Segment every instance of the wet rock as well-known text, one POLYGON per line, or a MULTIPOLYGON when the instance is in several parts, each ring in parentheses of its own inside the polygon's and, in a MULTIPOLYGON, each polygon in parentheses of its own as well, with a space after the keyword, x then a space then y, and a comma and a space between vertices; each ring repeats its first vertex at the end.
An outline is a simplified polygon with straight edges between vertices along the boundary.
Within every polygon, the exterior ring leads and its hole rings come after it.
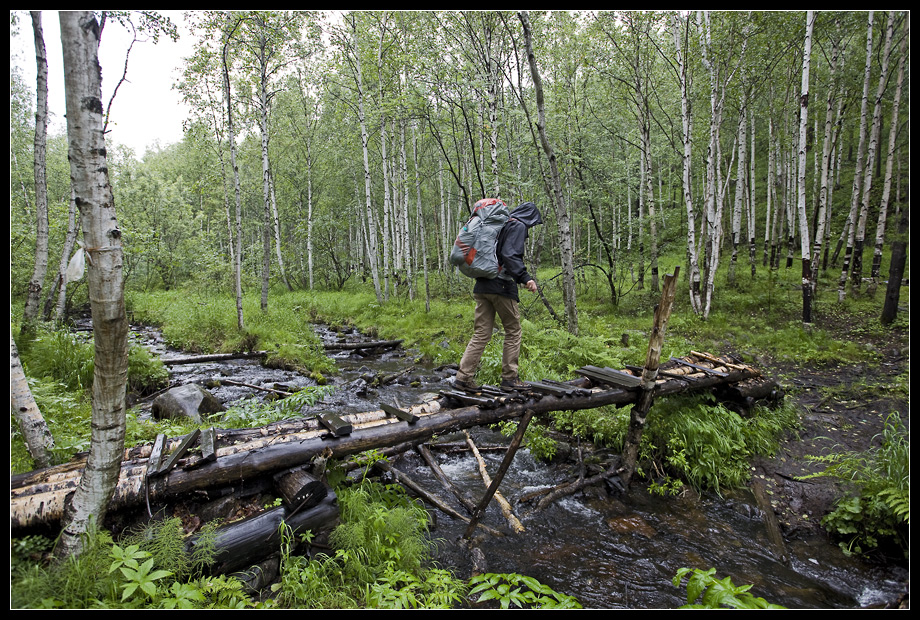
POLYGON ((196 422, 201 422, 203 413, 205 415, 224 411, 225 407, 207 390, 196 384, 192 383, 173 388, 155 399, 152 406, 152 416, 157 419, 170 419, 187 417, 196 422))

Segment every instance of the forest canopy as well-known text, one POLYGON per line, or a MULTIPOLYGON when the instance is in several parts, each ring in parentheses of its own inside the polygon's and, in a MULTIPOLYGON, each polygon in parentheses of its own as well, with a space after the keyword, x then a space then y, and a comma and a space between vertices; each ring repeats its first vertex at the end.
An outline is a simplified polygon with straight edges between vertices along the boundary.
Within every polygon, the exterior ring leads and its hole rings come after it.
MULTIPOLYGON (((575 272, 602 273, 613 304, 630 291, 658 289, 659 256, 681 256, 693 312, 705 319, 717 295, 715 273, 726 273, 727 281, 785 264, 803 272, 803 321, 812 321, 809 305, 820 271, 840 299, 872 289, 889 276, 880 269, 900 242, 906 242, 909 176, 909 13, 877 11, 561 11, 525 13, 490 11, 190 11, 184 16, 195 43, 176 85, 191 109, 182 141, 139 154, 117 146, 108 152, 109 174, 124 245, 125 285, 130 291, 204 286, 228 294, 259 290, 265 308, 271 287, 340 289, 357 281, 373 286, 378 300, 466 292, 467 286, 445 260, 458 229, 479 197, 499 197, 512 207, 529 200, 541 206, 546 224, 530 242, 529 259, 537 266, 556 266, 567 328, 577 332, 575 272)), ((36 110, 34 77, 11 66, 11 297, 21 301, 38 289, 48 317, 63 269, 75 251, 65 135, 46 136, 47 227, 39 224, 35 178, 36 110), (29 284, 40 251, 50 266, 38 286, 29 284)), ((107 30, 133 24, 148 45, 173 27, 152 13, 111 16, 107 30)), ((78 282, 71 285, 76 304, 86 294, 78 282)), ((128 56, 126 80, 144 80, 132 72, 128 56)))

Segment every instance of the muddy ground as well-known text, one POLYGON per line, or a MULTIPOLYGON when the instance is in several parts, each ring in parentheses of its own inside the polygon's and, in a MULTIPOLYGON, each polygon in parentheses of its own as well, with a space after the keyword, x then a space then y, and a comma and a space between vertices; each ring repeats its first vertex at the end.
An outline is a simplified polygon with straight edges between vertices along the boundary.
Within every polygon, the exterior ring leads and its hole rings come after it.
MULTIPOLYGON (((879 354, 879 362, 852 366, 836 365, 821 367, 808 367, 757 360, 756 365, 768 375, 777 378, 800 409, 801 427, 788 434, 779 451, 773 458, 760 457, 754 460, 752 475, 763 480, 786 540, 811 540, 829 537, 820 520, 833 509, 845 490, 840 482, 828 476, 801 480, 801 476, 823 471, 825 466, 809 458, 845 452, 861 452, 881 445, 881 435, 891 414, 898 413, 908 433, 910 426, 909 394, 895 387, 904 373, 909 374, 909 333, 896 331, 885 336, 872 338, 852 336, 855 340, 879 354)), ((876 552, 865 558, 866 562, 880 566, 888 564, 909 565, 893 548, 883 552, 876 552)), ((893 602, 899 606, 909 606, 909 581, 901 601, 893 602)))

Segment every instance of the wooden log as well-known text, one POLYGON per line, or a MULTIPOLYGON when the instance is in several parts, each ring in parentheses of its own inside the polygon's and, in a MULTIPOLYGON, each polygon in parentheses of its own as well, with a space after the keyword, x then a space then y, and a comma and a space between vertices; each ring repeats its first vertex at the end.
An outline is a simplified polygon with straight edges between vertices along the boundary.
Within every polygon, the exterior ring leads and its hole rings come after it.
POLYGON ((785 542, 774 510, 766 494, 766 490, 763 481, 755 478, 752 483, 752 490, 759 508, 764 515, 765 524, 767 531, 768 537, 773 545, 776 559, 785 563, 788 558, 785 542))
POLYGON ((320 422, 336 437, 341 437, 349 434, 353 431, 353 426, 334 413, 330 412, 326 412, 319 415, 320 422))
MULTIPOLYGON (((492 480, 487 470, 486 465, 475 444, 472 439, 466 431, 464 431, 467 441, 478 463, 480 474, 489 491, 499 505, 502 512, 513 531, 517 533, 521 533, 526 530, 518 518, 514 515, 513 510, 509 502, 498 492, 497 488, 492 489, 492 480)), ((469 528, 464 538, 469 538, 469 528)))
MULTIPOLYGON (((390 473, 404 486, 423 500, 448 515, 459 520, 469 523, 470 519, 456 511, 436 496, 428 492, 409 476, 403 472, 396 469, 386 461, 376 461, 373 465, 383 471, 390 473)), ((497 536, 505 536, 502 532, 481 524, 476 524, 480 527, 491 534, 497 536)))
POLYGON ((327 350, 352 350, 378 348, 390 348, 398 346, 403 342, 402 338, 397 340, 375 341, 351 343, 341 342, 323 344, 323 348, 327 350))
POLYGON ((415 414, 387 404, 385 403, 380 403, 381 409, 387 413, 396 416, 397 418, 410 424, 414 423, 418 420, 418 416, 415 414))
POLYGON ((587 478, 582 476, 571 482, 562 484, 552 488, 541 491, 542 497, 535 508, 526 514, 525 519, 544 509, 550 504, 560 498, 569 496, 587 487, 602 481, 616 476, 620 468, 620 465, 618 461, 603 472, 587 478))
POLYGON ((175 466, 182 457, 184 457, 190 448, 198 439, 200 435, 200 430, 196 429, 184 437, 184 438, 176 449, 171 453, 167 459, 161 466, 158 472, 161 475, 167 472, 175 466))
POLYGON ((641 439, 656 387, 656 383, 664 337, 674 300, 679 268, 675 268, 674 273, 665 275, 661 299, 655 309, 652 332, 650 338, 637 401, 631 410, 629 427, 624 446, 624 462, 621 477, 624 486, 628 488, 636 467, 641 439))
MULTIPOLYGON (((310 462, 315 456, 326 455, 331 458, 342 458, 368 450, 384 448, 407 442, 427 440, 434 436, 520 417, 528 407, 538 415, 554 411, 587 409, 611 405, 621 406, 636 402, 637 392, 612 387, 606 390, 593 389, 588 394, 565 397, 545 395, 541 398, 509 403, 492 409, 471 406, 454 409, 442 415, 439 400, 413 407, 419 418, 415 424, 404 424, 381 411, 375 413, 373 420, 356 426, 350 435, 334 439, 323 438, 328 433, 314 421, 301 430, 278 432, 255 429, 235 437, 247 437, 231 443, 223 442, 218 432, 217 460, 194 468, 178 467, 171 470, 152 493, 152 498, 159 502, 209 488, 229 487, 263 475, 269 475, 310 462)), ((70 462, 53 468, 11 476, 11 531, 16 531, 56 523, 62 519, 66 496, 77 488, 85 463, 85 455, 80 455, 70 462)), ((111 511, 141 506, 145 499, 144 476, 151 445, 128 450, 110 505, 111 511)), ((761 375, 756 369, 733 370, 725 377, 701 374, 693 384, 679 379, 662 380, 655 389, 656 397, 706 390, 722 384, 738 382, 761 375)), ((277 428, 305 427, 304 421, 296 421, 277 428)))
POLYGON ((476 506, 474 502, 464 495, 458 487, 452 483, 443 471, 437 461, 433 456, 428 446, 424 444, 420 444, 415 448, 428 465, 435 477, 445 489, 452 493, 455 497, 467 510, 471 515, 474 511, 476 506))
MULTIPOLYGON (((265 557, 278 550, 281 544, 281 524, 291 529, 295 535, 309 530, 313 532, 333 528, 337 523, 339 513, 336 495, 330 492, 320 503, 308 510, 304 510, 296 514, 284 506, 263 511, 251 517, 218 528, 214 534, 213 542, 216 552, 213 563, 209 567, 210 571, 216 574, 228 573, 246 568, 259 559, 265 557)), ((201 543, 201 536, 194 536, 187 545, 190 551, 201 543)))
MULTIPOLYGON (((464 536, 465 539, 469 539, 491 500, 494 495, 499 502, 498 488, 512 460, 520 445, 530 421, 535 413, 531 409, 527 409, 518 424, 518 428, 513 436, 502 462, 480 503, 476 507, 464 536)), ((488 477, 485 473, 484 480, 488 477)), ((510 505, 508 508, 510 513, 510 505)))
POLYGON ((274 476, 275 484, 287 507, 291 510, 307 510, 318 504, 327 496, 329 491, 324 483, 300 467, 274 476))
POLYGON ((174 358, 164 357, 159 358, 163 364, 168 366, 175 365, 191 364, 218 361, 225 361, 237 359, 249 359, 265 357, 269 354, 269 351, 257 351, 253 352, 230 353, 222 354, 211 354, 194 356, 172 357, 174 358))
POLYGON ((290 396, 292 392, 280 390, 279 389, 263 387, 227 379, 220 379, 217 383, 247 388, 272 393, 284 397, 290 396))

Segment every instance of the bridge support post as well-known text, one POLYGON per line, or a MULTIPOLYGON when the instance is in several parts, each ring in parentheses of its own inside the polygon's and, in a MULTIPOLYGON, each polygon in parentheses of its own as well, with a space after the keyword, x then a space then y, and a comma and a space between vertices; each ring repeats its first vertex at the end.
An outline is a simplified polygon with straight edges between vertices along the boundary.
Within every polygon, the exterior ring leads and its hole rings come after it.
POLYGON ((628 489, 631 478, 635 471, 638 458, 639 447, 649 411, 653 400, 656 381, 658 376, 662 347, 667 324, 672 310, 679 270, 676 266, 673 273, 665 276, 661 299, 654 312, 654 321, 645 363, 642 371, 639 397, 630 414, 630 424, 625 443, 623 465, 621 469, 620 478, 624 486, 628 489))

